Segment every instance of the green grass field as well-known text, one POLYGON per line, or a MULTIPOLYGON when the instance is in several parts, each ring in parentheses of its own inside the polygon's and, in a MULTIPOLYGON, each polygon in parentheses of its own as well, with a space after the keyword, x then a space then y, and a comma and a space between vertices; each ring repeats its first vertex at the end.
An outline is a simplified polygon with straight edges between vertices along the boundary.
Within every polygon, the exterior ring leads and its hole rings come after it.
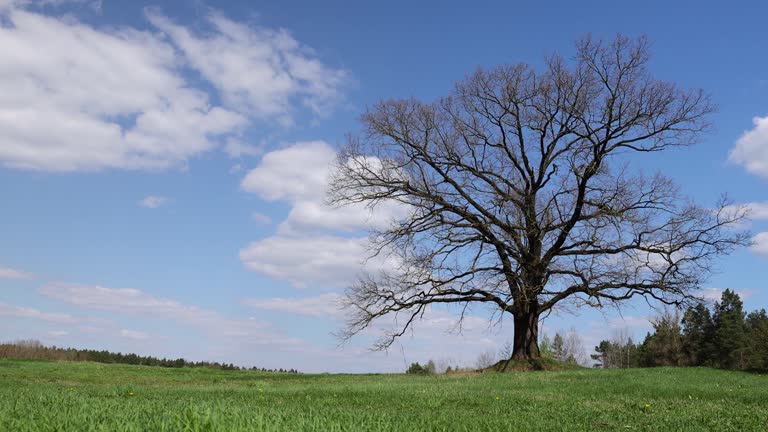
POLYGON ((75 430, 114 431, 336 431, 529 430, 586 431, 597 430, 646 431, 749 431, 768 431, 768 376, 707 369, 685 369, 583 370, 417 377, 402 375, 306 375, 216 371, 200 369, 172 369, 104 364, 0 360, 0 431, 64 431, 75 430))

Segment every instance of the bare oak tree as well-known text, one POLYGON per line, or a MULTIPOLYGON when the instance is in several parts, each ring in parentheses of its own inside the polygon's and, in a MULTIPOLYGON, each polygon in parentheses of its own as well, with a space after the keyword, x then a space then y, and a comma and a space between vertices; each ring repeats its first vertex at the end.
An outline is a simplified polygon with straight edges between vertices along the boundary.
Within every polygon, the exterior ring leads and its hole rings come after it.
POLYGON ((346 299, 351 312, 343 337, 351 337, 386 315, 405 315, 396 328, 377 343, 376 348, 386 348, 434 304, 490 305, 502 315, 511 314, 514 324, 513 359, 539 358, 537 335, 539 317, 562 303, 602 307, 641 296, 666 304, 679 304, 695 297, 697 289, 711 272, 713 260, 748 242, 748 235, 732 228, 745 214, 722 199, 715 208, 702 208, 681 195, 674 183, 662 174, 646 176, 630 164, 634 157, 694 144, 701 133, 708 129, 708 115, 714 111, 709 98, 702 90, 684 90, 653 77, 648 70, 648 44, 645 38, 631 40, 620 36, 610 43, 587 37, 576 43, 576 55, 569 61, 557 55, 549 56, 541 73, 524 64, 480 70, 458 83, 450 95, 427 104, 416 100, 389 100, 378 103, 362 115, 363 135, 351 138, 341 153, 331 183, 330 202, 339 205, 362 203, 373 207, 385 201, 398 201, 411 210, 408 216, 372 233, 372 254, 394 254, 400 267, 393 271, 366 275, 348 289, 346 299))

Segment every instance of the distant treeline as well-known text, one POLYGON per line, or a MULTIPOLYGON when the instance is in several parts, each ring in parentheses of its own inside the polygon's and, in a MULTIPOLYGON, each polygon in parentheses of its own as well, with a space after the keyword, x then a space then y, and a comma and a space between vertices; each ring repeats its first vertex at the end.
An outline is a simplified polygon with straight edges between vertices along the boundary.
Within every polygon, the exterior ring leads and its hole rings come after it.
POLYGON ((37 340, 22 340, 0 344, 0 358, 73 361, 86 361, 111 364, 121 364, 155 366, 174 368, 190 367, 195 368, 205 368, 219 370, 250 370, 266 372, 298 373, 297 369, 272 369, 253 367, 249 368, 236 366, 232 364, 205 361, 195 362, 188 361, 182 358, 174 359, 159 358, 134 354, 115 353, 104 350, 100 351, 58 347, 54 346, 45 346, 37 340))
POLYGON ((628 336, 601 341, 591 358, 597 361, 594 367, 617 368, 668 366, 705 366, 736 370, 768 371, 768 316, 764 309, 747 314, 743 310, 743 304, 737 293, 726 289, 712 310, 702 304, 687 309, 682 315, 678 312, 666 312, 653 321, 654 332, 647 335, 642 343, 636 345, 628 336))

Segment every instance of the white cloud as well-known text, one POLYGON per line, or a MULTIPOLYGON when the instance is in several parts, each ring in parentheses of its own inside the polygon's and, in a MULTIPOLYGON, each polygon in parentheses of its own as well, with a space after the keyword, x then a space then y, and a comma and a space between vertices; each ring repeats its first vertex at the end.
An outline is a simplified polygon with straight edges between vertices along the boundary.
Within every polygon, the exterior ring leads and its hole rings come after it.
POLYGON ((761 232, 752 238, 752 244, 749 249, 754 253, 760 255, 768 257, 768 232, 761 232))
POLYGON ((8 25, 0 27, 0 132, 0 161, 6 165, 19 168, 55 171, 99 170, 104 168, 159 169, 184 163, 187 159, 216 146, 216 137, 234 132, 245 125, 245 118, 234 112, 210 105, 207 93, 189 86, 178 70, 180 60, 172 47, 156 35, 128 28, 101 30, 69 19, 60 19, 13 8, 6 15, 8 25))
MULTIPOLYGON (((698 293, 698 297, 700 297, 712 303, 721 301, 723 290, 725 289, 710 287, 701 289, 698 293)), ((742 300, 746 299, 750 297, 754 294, 754 290, 748 289, 742 290, 733 290, 742 300)))
POLYGON ((212 318, 216 314, 196 307, 184 305, 174 300, 159 298, 135 289, 117 289, 98 286, 66 283, 55 283, 46 285, 40 288, 40 293, 45 296, 84 308, 126 313, 140 313, 190 321, 204 321, 212 318))
POLYGON ((739 229, 745 229, 749 227, 749 220, 768 220, 768 202, 749 202, 749 203, 729 205, 724 208, 724 216, 732 218, 744 213, 746 211, 747 218, 731 225, 732 228, 739 229))
POLYGON ((36 319, 52 323, 65 324, 73 323, 77 321, 75 318, 68 314, 48 313, 32 308, 29 308, 13 306, 0 303, 0 316, 8 316, 18 318, 23 318, 36 319))
POLYGON ((101 11, 102 4, 102 0, 0 0, 0 10, 6 8, 28 6, 32 5, 47 6, 60 6, 66 4, 80 4, 90 8, 97 12, 101 11))
MULTIPOLYGON (((768 202, 753 202, 744 205, 749 209, 749 215, 750 219, 759 220, 768 220, 768 202)), ((765 144, 768 145, 768 142, 765 144)))
POLYGON ((734 162, 744 165, 747 171, 753 174, 768 178, 768 117, 753 117, 754 128, 744 133, 737 141, 735 146, 731 151, 729 155, 729 159, 734 162))
POLYGON ((336 151, 323 141, 300 142, 288 147, 265 154, 257 166, 246 175, 241 183, 241 189, 251 192, 268 201, 288 201, 292 206, 288 216, 279 226, 275 235, 252 243, 240 251, 240 258, 247 268, 274 278, 290 281, 295 287, 318 286, 338 287, 350 283, 366 263, 366 269, 374 271, 393 268, 394 260, 379 257, 365 262, 370 255, 366 238, 361 237, 349 238, 349 234, 355 234, 366 228, 381 228, 405 214, 406 208, 398 203, 382 203, 373 210, 363 205, 353 205, 337 208, 326 205, 325 200, 330 171, 337 157, 336 151), (347 236, 339 236, 340 231, 347 236))
POLYGON ((318 318, 339 318, 343 315, 343 311, 341 307, 341 295, 334 293, 326 293, 318 296, 297 298, 279 298, 257 299, 246 299, 241 301, 241 304, 255 309, 282 312, 289 314, 294 314, 318 318))
POLYGON ((638 329, 643 330, 650 329, 652 325, 650 320, 645 317, 630 316, 621 316, 607 320, 606 324, 612 329, 623 329, 625 328, 633 330, 633 331, 638 329))
POLYGON ((280 224, 279 230, 280 234, 305 234, 310 231, 337 230, 348 232, 354 232, 367 227, 381 228, 394 219, 405 215, 405 207, 396 202, 385 202, 378 205, 375 210, 362 205, 352 205, 336 208, 326 205, 325 200, 331 168, 337 157, 336 151, 323 141, 300 142, 286 148, 266 153, 256 168, 246 175, 240 185, 243 190, 254 193, 268 201, 287 201, 292 203, 292 208, 286 220, 280 224))
POLYGON ((21 5, 22 4, 22 0, 0 0, 0 11, 21 5))
POLYGON ((698 297, 700 297, 711 302, 719 301, 721 298, 723 290, 719 288, 713 288, 705 288, 701 289, 698 293, 698 297))
MULTIPOLYGON (((47 5, 58 6, 65 4, 79 4, 90 8, 96 12, 101 12, 102 8, 102 0, 37 0, 38 4, 49 6, 47 5)), ((30 2, 29 0, 25 1, 30 2)))
POLYGON ((224 148, 225 152, 232 158, 239 158, 243 156, 258 156, 264 151, 264 145, 255 145, 246 143, 236 138, 229 138, 224 148))
POLYGON ((402 207, 394 203, 381 203, 374 210, 363 205, 350 205, 337 208, 329 207, 321 201, 325 193, 319 195, 317 200, 304 200, 295 202, 291 209, 287 218, 279 225, 279 232, 285 234, 330 231, 341 231, 351 233, 367 227, 374 228, 381 228, 387 225, 392 219, 402 215, 402 207))
POLYGON ((5 267, 0 266, 0 279, 5 279, 24 280, 31 279, 35 276, 30 273, 24 272, 16 269, 5 267))
POLYGON ((55 331, 49 331, 46 333, 50 336, 55 337, 60 337, 65 336, 69 334, 69 332, 65 331, 57 330, 53 330, 55 331))
POLYGON ((146 333, 138 331, 123 329, 119 333, 121 337, 130 339, 139 340, 143 340, 148 339, 149 335, 146 333))
POLYGON ((207 18, 215 32, 205 35, 195 34, 154 11, 149 11, 148 16, 151 23, 169 35, 173 42, 183 53, 188 62, 219 90, 226 105, 258 117, 277 118, 286 124, 292 121, 293 104, 297 102, 310 109, 316 114, 324 114, 340 97, 340 90, 348 79, 348 74, 344 71, 327 67, 316 58, 310 48, 301 45, 287 30, 248 26, 231 20, 218 13, 212 13, 207 18))
POLYGON ((302 104, 313 111, 323 110, 337 97, 346 73, 326 67, 286 32, 267 29, 253 29, 216 14, 210 16, 211 32, 201 36, 184 27, 174 24, 156 12, 148 12, 148 19, 171 36, 123 27, 98 28, 76 21, 73 17, 57 18, 22 9, 23 4, 6 2, 0 9, 0 143, 0 164, 21 169, 65 172, 110 169, 163 169, 185 165, 190 158, 226 144, 225 150, 234 155, 255 155, 258 149, 237 139, 245 128, 256 126, 256 120, 273 125, 274 120, 290 122, 297 107, 302 104), (227 107, 213 105, 206 85, 197 86, 185 77, 195 68, 220 91, 227 107))
POLYGON ((336 152, 328 145, 320 140, 309 142, 300 142, 286 148, 270 152, 264 155, 256 168, 250 171, 241 182, 241 187, 244 191, 255 193, 267 201, 286 200, 292 201, 323 198, 327 187, 328 167, 336 158, 336 152))
POLYGON ((165 204, 169 201, 168 198, 161 196, 156 196, 152 195, 146 197, 140 201, 139 200, 139 205, 142 207, 153 209, 157 208, 165 204))
POLYGON ((256 212, 255 212, 253 213, 252 213, 251 217, 253 221, 259 224, 266 225, 271 224, 272 221, 270 217, 264 214, 256 212))
POLYGON ((427 332, 424 336, 431 335, 435 337, 439 334, 452 334, 460 332, 464 335, 475 333, 481 334, 491 332, 494 326, 494 321, 482 316, 466 314, 461 322, 457 316, 447 311, 430 308, 419 321, 415 324, 419 331, 427 332))
POLYGON ((272 333, 264 323, 254 320, 227 318, 214 311, 184 304, 172 299, 160 298, 136 289, 117 289, 98 286, 66 283, 53 283, 40 288, 40 292, 43 296, 51 298, 89 310, 98 310, 130 315, 141 315, 154 318, 171 320, 175 322, 195 327, 206 333, 219 337, 245 338, 252 343, 279 343, 284 344, 299 343, 296 339, 281 337, 272 333))
POLYGON ((296 287, 339 287, 350 283, 361 270, 364 263, 368 269, 373 271, 389 268, 393 265, 392 261, 385 258, 377 258, 365 261, 369 255, 366 238, 346 238, 329 236, 291 237, 278 235, 254 242, 240 251, 240 258, 247 268, 270 277, 289 281, 296 287))

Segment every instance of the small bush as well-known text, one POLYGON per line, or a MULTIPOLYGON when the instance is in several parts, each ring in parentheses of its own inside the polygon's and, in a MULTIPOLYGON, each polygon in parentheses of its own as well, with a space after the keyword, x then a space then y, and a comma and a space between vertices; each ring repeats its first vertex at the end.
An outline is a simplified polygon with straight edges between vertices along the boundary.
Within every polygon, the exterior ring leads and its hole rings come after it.
POLYGON ((422 375, 426 375, 430 374, 429 370, 418 362, 415 362, 410 365, 406 371, 406 374, 422 375))

